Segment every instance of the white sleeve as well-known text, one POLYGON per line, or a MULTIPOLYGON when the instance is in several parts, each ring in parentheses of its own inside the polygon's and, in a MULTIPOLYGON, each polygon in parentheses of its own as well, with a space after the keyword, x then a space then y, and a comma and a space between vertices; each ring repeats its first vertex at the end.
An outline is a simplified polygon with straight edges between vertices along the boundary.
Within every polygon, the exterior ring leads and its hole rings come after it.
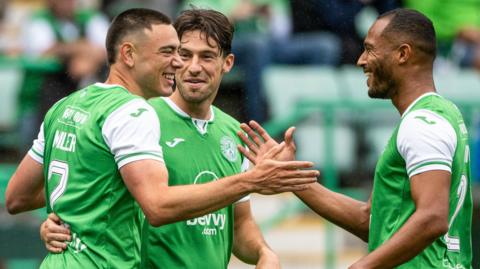
POLYGON ((102 128, 102 134, 104 139, 114 156, 119 169, 124 165, 137 160, 150 159, 157 160, 164 163, 162 149, 159 143, 160 139, 160 123, 155 111, 145 100, 138 98, 123 105, 118 108, 108 116, 102 128))
POLYGON ((453 128, 447 120, 434 112, 428 110, 420 109, 407 114, 400 125, 397 137, 397 148, 406 163, 407 173, 410 178, 415 175, 426 171, 437 170, 443 170, 451 172, 451 167, 457 143, 457 139, 456 134, 453 128))
POLYGON ((55 34, 52 30, 50 24, 45 20, 35 19, 26 24, 23 28, 21 37, 24 51, 28 56, 37 57, 53 46, 56 42, 55 34))
POLYGON ((86 27, 86 38, 91 42, 99 46, 104 47, 107 33, 109 25, 109 23, 106 17, 100 14, 99 15, 95 15, 88 23, 86 27))
MULTIPOLYGON (((244 157, 241 168, 241 171, 242 173, 248 170, 250 166, 250 163, 248 159, 244 157)), ((237 203, 245 202, 250 200, 250 195, 247 195, 245 196, 236 202, 237 203)))
POLYGON ((44 149, 45 145, 44 131, 43 130, 44 124, 42 121, 38 135, 37 139, 34 140, 31 148, 28 152, 28 155, 34 159, 36 161, 41 164, 43 164, 44 149))

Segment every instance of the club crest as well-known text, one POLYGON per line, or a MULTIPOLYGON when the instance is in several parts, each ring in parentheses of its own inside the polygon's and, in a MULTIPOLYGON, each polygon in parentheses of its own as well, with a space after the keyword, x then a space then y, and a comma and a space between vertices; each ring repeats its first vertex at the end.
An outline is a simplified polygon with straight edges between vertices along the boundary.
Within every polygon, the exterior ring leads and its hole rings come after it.
POLYGON ((238 153, 235 141, 231 137, 225 136, 221 138, 220 143, 221 151, 224 157, 231 162, 235 162, 236 161, 238 157, 238 153))

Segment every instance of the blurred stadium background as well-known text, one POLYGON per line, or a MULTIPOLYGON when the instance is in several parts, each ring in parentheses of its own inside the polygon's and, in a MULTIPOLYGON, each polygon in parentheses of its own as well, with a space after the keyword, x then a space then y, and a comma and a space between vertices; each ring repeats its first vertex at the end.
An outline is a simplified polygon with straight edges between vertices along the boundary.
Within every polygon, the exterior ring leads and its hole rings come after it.
MULTIPOLYGON (((439 93, 453 100, 464 113, 471 137, 473 181, 475 206, 473 220, 474 268, 480 268, 480 169, 479 117, 480 99, 480 0, 424 0, 420 1, 370 0, 240 0, 223 1, 139 0, 1 0, 0 5, 0 269, 23 269, 36 268, 46 252, 39 238, 38 227, 46 215, 45 209, 10 217, 4 207, 4 192, 9 178, 35 136, 45 108, 74 89, 105 78, 104 54, 93 54, 102 39, 102 26, 122 10, 131 7, 149 7, 161 10, 173 17, 190 3, 200 6, 209 6, 227 14, 237 24, 234 43, 237 65, 224 79, 216 104, 239 120, 258 119, 278 138, 288 126, 297 125, 296 139, 299 159, 312 160, 321 171, 320 182, 330 188, 366 201, 370 191, 375 163, 399 117, 389 101, 368 99, 365 78, 361 70, 353 66, 362 48, 362 38, 378 13, 400 6, 416 8, 428 15, 434 21, 439 41, 439 56, 435 65, 435 80, 439 93), (59 51, 51 48, 64 46, 79 49, 59 51), (44 16, 47 9, 56 10, 53 17, 44 16)), ((251 196, 254 214, 272 248, 279 254, 284 269, 344 268, 366 253, 366 244, 330 224, 314 214, 290 193, 276 196, 251 196)), ((233 258, 229 268, 252 268, 233 258)))

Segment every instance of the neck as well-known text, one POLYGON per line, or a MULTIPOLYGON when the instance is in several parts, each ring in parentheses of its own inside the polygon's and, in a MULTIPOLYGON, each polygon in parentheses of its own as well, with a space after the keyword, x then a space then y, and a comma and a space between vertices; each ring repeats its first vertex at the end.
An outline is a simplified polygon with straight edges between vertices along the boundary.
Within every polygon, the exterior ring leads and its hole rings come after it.
POLYGON ((138 85, 128 72, 124 72, 119 68, 117 68, 114 63, 110 69, 110 71, 107 79, 104 83, 110 84, 114 84, 122 86, 128 90, 132 94, 146 98, 146 97, 143 91, 142 92, 140 88, 138 85))
POLYGON ((195 103, 186 101, 181 95, 177 89, 170 97, 171 100, 183 111, 193 118, 207 120, 211 118, 211 111, 210 109, 212 102, 208 100, 203 101, 205 102, 195 103))
POLYGON ((409 106, 411 104, 419 97, 424 94, 430 92, 436 92, 435 87, 431 70, 428 72, 418 72, 411 74, 406 74, 402 76, 404 79, 399 83, 398 88, 396 95, 391 98, 393 104, 399 112, 402 115, 409 106))

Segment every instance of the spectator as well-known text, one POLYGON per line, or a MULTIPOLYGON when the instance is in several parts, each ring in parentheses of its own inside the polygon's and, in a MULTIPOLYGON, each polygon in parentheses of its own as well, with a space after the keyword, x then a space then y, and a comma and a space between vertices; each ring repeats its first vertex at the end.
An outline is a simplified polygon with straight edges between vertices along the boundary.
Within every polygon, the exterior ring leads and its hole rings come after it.
POLYGON ((27 133, 25 140, 29 141, 34 135, 33 130, 37 129, 46 112, 56 101, 93 80, 98 81, 96 77, 106 61, 104 46, 106 33, 109 23, 105 16, 93 10, 76 10, 76 0, 45 0, 46 8, 34 14, 24 29, 23 36, 24 53, 29 57, 40 58, 55 58, 61 65, 60 71, 48 73, 40 87, 40 108, 34 124, 29 123, 30 127, 21 126, 23 133, 27 133))
POLYGON ((405 3, 406 7, 415 9, 425 13, 432 21, 435 27, 438 41, 439 53, 444 57, 448 58, 461 67, 471 67, 480 70, 480 0, 445 0, 441 1, 429 0, 418 1, 406 0, 405 3))
POLYGON ((100 9, 111 18, 126 10, 130 8, 146 8, 155 9, 160 11, 169 17, 173 18, 177 9, 178 4, 179 0, 103 0, 100 5, 100 9))
POLYGON ((293 22, 293 31, 295 34, 318 33, 324 31, 328 31, 337 35, 340 37, 342 50, 340 63, 345 64, 354 64, 363 50, 363 37, 359 36, 356 30, 355 18, 364 7, 368 5, 373 6, 380 13, 396 8, 398 5, 397 0, 309 0, 290 0, 293 22))

